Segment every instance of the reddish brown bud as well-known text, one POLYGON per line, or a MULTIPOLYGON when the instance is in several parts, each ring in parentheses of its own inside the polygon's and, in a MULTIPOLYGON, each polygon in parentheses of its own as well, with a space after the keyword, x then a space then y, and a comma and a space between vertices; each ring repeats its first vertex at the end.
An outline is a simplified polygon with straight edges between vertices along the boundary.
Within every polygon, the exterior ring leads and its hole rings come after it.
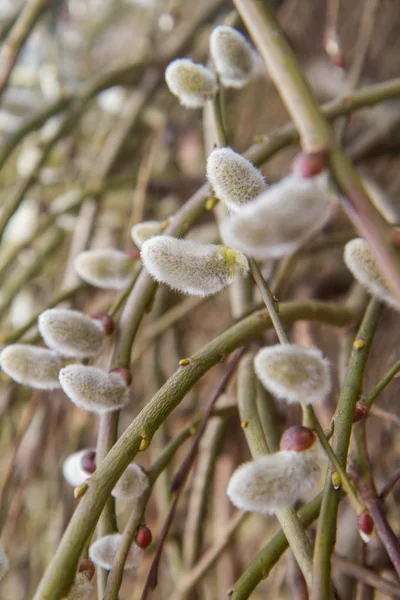
POLYGON ((140 259, 140 251, 138 248, 134 248, 134 247, 126 251, 127 256, 133 259, 138 260, 140 259))
POLYGON ((124 368, 115 368, 110 371, 110 373, 117 373, 124 381, 127 387, 131 384, 132 380, 132 376, 131 373, 128 369, 124 368))
POLYGON ((353 418, 353 423, 357 423, 359 421, 368 414, 368 408, 364 405, 357 403, 355 407, 353 418))
POLYGON ((95 567, 92 561, 87 558, 81 558, 79 562, 78 572, 80 573, 83 572, 86 576, 89 581, 91 581, 95 573, 95 567))
POLYGON ((292 167, 292 173, 304 179, 311 178, 319 174, 325 169, 327 165, 326 156, 325 152, 321 152, 309 153, 299 153, 294 160, 292 167))
POLYGON ((115 326, 114 321, 112 316, 106 313, 102 312, 98 313, 93 313, 89 315, 91 319, 95 320, 100 321, 106 335, 110 335, 114 332, 115 326))
POLYGON ((314 442, 316 438, 315 434, 310 428, 302 426, 293 426, 285 431, 282 436, 280 442, 280 450, 285 450, 297 452, 301 452, 309 448, 314 442))
POLYGON ((371 539, 374 527, 374 523, 370 514, 366 509, 358 517, 358 528, 360 535, 362 539, 365 543, 369 543, 370 539, 371 539))
POLYGON ((136 535, 135 542, 137 546, 143 549, 145 549, 151 544, 152 540, 152 534, 150 530, 147 526, 143 525, 141 525, 138 530, 136 535))
POLYGON ((94 473, 96 469, 96 452, 94 451, 89 451, 83 455, 81 459, 81 468, 85 471, 90 474, 94 473))

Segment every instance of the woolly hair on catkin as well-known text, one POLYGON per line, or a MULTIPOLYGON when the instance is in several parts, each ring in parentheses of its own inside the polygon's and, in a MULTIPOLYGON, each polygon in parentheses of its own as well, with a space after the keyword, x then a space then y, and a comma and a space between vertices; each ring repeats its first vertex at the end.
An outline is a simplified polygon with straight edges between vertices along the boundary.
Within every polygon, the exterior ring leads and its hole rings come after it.
POLYGON ((136 463, 130 463, 111 492, 112 496, 118 499, 139 499, 148 488, 149 484, 149 478, 140 466, 136 463))
POLYGON ((65 460, 62 467, 63 476, 66 482, 73 487, 77 487, 86 481, 92 474, 84 469, 82 463, 82 459, 90 450, 85 449, 74 453, 68 456, 65 460))
POLYGON ((221 82, 225 87, 242 88, 247 84, 253 73, 255 64, 255 57, 253 49, 242 34, 233 27, 222 25, 215 28, 212 32, 210 38, 210 52, 213 59, 221 82))
POLYGON ((92 582, 88 580, 85 574, 81 572, 78 572, 75 577, 75 579, 67 595, 61 599, 64 600, 89 600, 93 591, 94 587, 92 582))
POLYGON ((237 211, 242 209, 244 205, 258 196, 266 190, 267 186, 263 176, 257 168, 247 159, 230 148, 226 147, 213 150, 208 157, 207 162, 207 178, 214 190, 215 196, 222 202, 232 211, 237 211))
POLYGON ((379 272, 367 242, 362 238, 355 238, 346 244, 344 251, 344 259, 345 263, 357 281, 368 290, 370 294, 378 298, 395 309, 400 311, 400 302, 392 296, 379 272))
MULTIPOLYGON (((96 565, 107 570, 111 569, 115 557, 121 542, 122 534, 115 533, 101 538, 95 541, 89 548, 89 557, 96 565)), ((134 544, 131 545, 124 567, 124 569, 129 569, 136 568, 140 563, 143 552, 139 547, 134 544)))
POLYGON ((183 293, 200 296, 206 296, 216 294, 231 283, 236 269, 248 270, 248 261, 241 253, 226 247, 212 244, 202 244, 192 241, 179 239, 168 236, 155 236, 144 242, 141 251, 141 258, 145 267, 156 281, 166 284, 172 288, 183 293))
POLYGON ((204 106, 206 101, 214 98, 218 90, 218 85, 216 77, 212 71, 200 64, 196 63, 189 59, 184 58, 175 60, 169 64, 165 72, 165 78, 169 89, 179 100, 182 105, 187 108, 199 108, 204 106))
POLYGON ((267 390, 277 397, 291 403, 314 403, 323 402, 330 390, 331 383, 330 378, 329 362, 324 358, 318 349, 309 349, 293 344, 284 344, 266 347, 259 350, 254 360, 255 371, 258 378, 267 390))
POLYGON ((59 374, 59 381, 64 392, 75 405, 85 410, 99 414, 120 409, 128 403, 129 397, 125 380, 117 373, 108 373, 99 368, 76 364, 72 364, 62 369, 59 374))
POLYGON ((160 221, 153 220, 149 221, 145 221, 134 225, 131 230, 131 237, 135 245, 140 249, 142 246, 143 242, 152 237, 161 233, 161 227, 162 223, 160 221))
POLYGON ((254 460, 243 464, 233 473, 228 484, 227 493, 231 501, 238 509, 266 515, 271 514, 280 509, 291 507, 307 493, 316 483, 320 473, 320 465, 318 459, 318 454, 315 450, 316 443, 310 448, 302 452, 296 452, 284 450, 271 454, 259 456, 254 460))
POLYGON ((17 383, 37 389, 50 390, 59 388, 60 384, 58 379, 59 371, 65 364, 64 360, 54 351, 29 345, 20 344, 10 345, 5 347, 0 354, 0 368, 17 383))
POLYGON ((221 236, 224 243, 260 260, 271 258, 278 258, 292 253, 305 243, 310 237, 324 226, 330 216, 333 204, 333 198, 329 196, 325 175, 309 179, 302 179, 295 175, 289 175, 276 184, 270 187, 253 201, 248 203, 241 208, 239 213, 230 215, 221 224, 221 236))
POLYGON ((0 544, 0 581, 1 581, 9 569, 9 562, 6 554, 2 546, 0 544))
POLYGON ((38 317, 38 329, 45 343, 52 349, 64 356, 80 358, 92 357, 98 354, 102 344, 104 336, 104 329, 99 321, 93 320, 82 313, 74 310, 54 308, 45 311, 38 317))
POLYGON ((125 288, 129 283, 133 274, 134 260, 123 252, 112 248, 100 249, 84 251, 77 256, 74 262, 74 268, 78 276, 86 282, 98 288, 119 290, 125 288))

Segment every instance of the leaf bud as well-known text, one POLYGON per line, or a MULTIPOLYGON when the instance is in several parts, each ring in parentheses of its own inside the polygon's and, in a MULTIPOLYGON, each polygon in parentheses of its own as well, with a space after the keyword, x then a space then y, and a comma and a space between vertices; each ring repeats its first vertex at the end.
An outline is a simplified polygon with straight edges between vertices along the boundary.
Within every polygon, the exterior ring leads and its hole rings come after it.
POLYGON ((61 386, 64 392, 75 405, 82 409, 99 414, 121 409, 129 400, 126 383, 119 373, 108 373, 99 368, 90 366, 76 364, 72 364, 60 370, 59 377, 61 386))
POLYGON ((135 261, 125 253, 119 250, 110 248, 102 249, 90 250, 82 252, 77 256, 74 262, 74 268, 77 274, 81 279, 98 288, 120 290, 125 288, 131 280, 135 261))
POLYGON ((103 329, 106 336, 110 336, 114 332, 115 326, 114 320, 112 316, 104 312, 98 313, 90 313, 89 318, 95 321, 99 321, 101 324, 103 329))
POLYGON ((209 69, 200 64, 198 64, 189 59, 184 58, 172 61, 168 66, 165 73, 165 79, 170 91, 178 98, 181 104, 187 108, 199 108, 204 106, 207 100, 213 99, 217 93, 218 87, 217 81, 213 72, 209 69))
POLYGON ((316 349, 309 349, 293 344, 285 344, 262 348, 257 354, 254 360, 254 365, 257 376, 266 389, 275 396, 290 403, 315 403, 322 402, 330 391, 330 381, 329 362, 323 358, 321 352, 316 349))
POLYGON ((353 423, 357 423, 358 422, 368 414, 368 407, 358 402, 357 403, 354 410, 353 419, 353 423))
POLYGON ((140 525, 140 526, 136 534, 135 541, 136 545, 140 548, 144 550, 145 549, 151 544, 152 540, 152 534, 149 528, 145 525, 140 525))
POLYGON ((299 153, 295 158, 292 167, 292 173, 302 178, 306 179, 314 177, 326 169, 327 165, 327 157, 325 152, 321 151, 322 152, 304 153, 299 153))
POLYGON ((247 84, 253 73, 255 65, 255 57, 253 49, 242 34, 235 29, 229 26, 222 25, 216 27, 212 32, 210 38, 210 52, 213 59, 221 82, 225 87, 242 88, 247 84))
POLYGON ((245 157, 226 147, 213 150, 210 154, 207 160, 207 178, 214 190, 215 195, 221 201, 232 211, 237 211, 250 201, 261 194, 267 187, 264 178, 259 170, 245 157))
POLYGON ((226 247, 212 244, 202 244, 194 241, 179 239, 168 236, 156 236, 144 242, 141 252, 142 263, 157 282, 166 284, 171 288, 186 294, 201 296, 213 295, 225 288, 232 282, 234 274, 237 268, 248 271, 248 261, 241 253, 226 247))
POLYGON ((297 452, 301 452, 311 447, 314 443, 316 439, 316 436, 311 428, 297 425, 289 428, 283 434, 280 440, 280 450, 285 450, 297 452))
POLYGON ((17 383, 38 389, 49 390, 60 388, 58 377, 60 370, 65 364, 62 358, 54 351, 29 345, 21 344, 13 344, 5 347, 0 354, 0 368, 17 383))
POLYGON ((374 523, 370 514, 366 509, 359 515, 357 521, 359 533, 364 543, 368 544, 370 541, 373 533, 374 527, 374 523))

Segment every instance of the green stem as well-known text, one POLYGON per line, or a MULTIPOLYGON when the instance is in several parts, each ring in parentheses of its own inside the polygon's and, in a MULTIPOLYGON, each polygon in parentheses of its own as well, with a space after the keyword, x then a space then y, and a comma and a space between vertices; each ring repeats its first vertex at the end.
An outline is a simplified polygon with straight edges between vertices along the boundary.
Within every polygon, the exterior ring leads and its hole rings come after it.
POLYGON ((366 407, 370 410, 375 400, 385 388, 400 371, 400 360, 398 360, 393 366, 382 378, 369 393, 361 400, 361 404, 366 407))
MULTIPOLYGON (((236 349, 257 338, 261 332, 271 328, 272 324, 266 310, 261 310, 243 319, 218 336, 193 356, 187 366, 180 367, 142 410, 113 447, 90 480, 90 485, 80 502, 71 519, 58 548, 35 594, 35 600, 56 600, 67 591, 74 577, 81 550, 94 527, 109 495, 122 473, 138 452, 145 431, 150 438, 166 418, 179 404, 196 382, 213 366, 236 349)), ((282 322, 291 322, 295 320, 310 320, 338 326, 343 326, 354 321, 354 314, 346 308, 327 303, 315 301, 300 301, 280 304, 280 314, 282 322)))
MULTIPOLYGON (((335 426, 332 445, 335 453, 344 469, 346 465, 353 419, 354 409, 360 394, 362 385, 362 379, 370 348, 381 313, 381 303, 373 298, 369 304, 355 340, 344 382, 334 417, 335 426)), ((332 487, 331 476, 328 469, 323 494, 323 499, 314 552, 314 563, 312 600, 326 600, 330 597, 331 589, 331 556, 335 547, 336 537, 337 516, 339 500, 339 493, 332 487)))

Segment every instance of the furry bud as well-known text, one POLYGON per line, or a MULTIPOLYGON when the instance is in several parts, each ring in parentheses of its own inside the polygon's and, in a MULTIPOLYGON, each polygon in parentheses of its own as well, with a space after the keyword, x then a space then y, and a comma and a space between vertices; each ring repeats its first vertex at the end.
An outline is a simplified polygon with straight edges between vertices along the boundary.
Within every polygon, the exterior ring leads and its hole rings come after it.
POLYGON ((344 260, 347 266, 359 283, 368 290, 371 295, 375 296, 387 304, 400 311, 400 302, 392 296, 379 272, 367 242, 362 238, 356 238, 347 243, 344 250, 344 260))
POLYGON ((119 290, 125 288, 130 282, 133 272, 134 260, 125 253, 116 249, 109 248, 105 249, 101 249, 85 251, 79 254, 74 261, 74 268, 79 277, 88 283, 98 288, 119 290))
MULTIPOLYGON (((96 565, 107 570, 111 569, 113 562, 118 551, 122 536, 121 534, 116 533, 101 538, 95 541, 89 548, 89 557, 96 565)), ((142 556, 142 552, 136 544, 132 544, 127 557, 124 567, 124 569, 129 569, 136 568, 139 564, 142 556)))
POLYGON ((133 241, 137 248, 141 249, 143 242, 152 237, 160 234, 162 230, 162 222, 153 220, 151 221, 147 221, 135 224, 131 230, 131 237, 133 241))
POLYGON ((373 533, 374 527, 374 523, 370 514, 367 510, 363 511, 358 517, 357 521, 359 533, 364 543, 368 544, 370 541, 373 533))
POLYGON ((310 179, 304 179, 292 175, 283 179, 278 183, 270 187, 253 201, 242 207, 238 213, 233 214, 224 220, 221 226, 221 236, 225 244, 238 249, 247 255, 262 260, 269 258, 278 258, 292 253, 302 245, 316 232, 322 228, 330 216, 333 203, 328 193, 326 177, 322 176, 310 179))
POLYGON ((136 463, 131 463, 124 472, 111 493, 115 498, 122 499, 136 499, 141 497, 147 489, 149 485, 149 478, 140 466, 136 463))
POLYGON ((7 557, 1 545, 0 546, 0 581, 5 575, 9 569, 9 562, 7 557))
POLYGON ((16 344, 5 347, 0 354, 0 368, 15 381, 20 384, 39 389, 50 390, 59 388, 60 384, 58 378, 59 371, 65 364, 62 358, 56 353, 50 350, 29 345, 20 344, 16 344))
POLYGON ((151 544, 152 540, 152 534, 150 530, 147 526, 143 525, 141 525, 136 533, 135 542, 138 547, 144 550, 145 549, 151 544))
POLYGON ((95 456, 95 452, 88 450, 81 450, 83 451, 76 452, 67 457, 63 464, 62 470, 64 478, 68 484, 75 488, 81 485, 92 475, 95 469, 95 464, 94 460, 95 456), (88 455, 94 455, 94 457, 90 460, 88 455))
POLYGON ((297 452, 301 452, 306 450, 312 446, 316 439, 316 435, 314 434, 313 430, 307 427, 297 425, 289 428, 283 434, 280 440, 280 450, 285 450, 297 452))
POLYGON ((222 83, 225 87, 240 88, 244 87, 248 82, 254 70, 255 63, 254 52, 244 36, 237 30, 229 26, 222 25, 215 28, 212 32, 210 38, 210 52, 215 64, 216 69, 222 83))
POLYGON ((91 596, 93 589, 93 585, 84 572, 78 572, 75 577, 75 579, 67 595, 61 600, 89 600, 91 596))
POLYGON ((45 343, 52 349, 64 356, 80 358, 92 357, 99 353, 104 336, 104 330, 101 324, 78 311, 60 308, 55 308, 44 311, 39 317, 38 322, 38 329, 45 343))
POLYGON ((165 75, 166 82, 170 90, 179 100, 181 104, 187 108, 199 108, 204 106, 207 100, 213 99, 217 92, 218 88, 216 77, 212 71, 200 64, 198 64, 189 59, 184 58, 175 60, 169 64, 166 70, 165 75))
POLYGON ((302 452, 282 451, 267 455, 263 455, 250 462, 244 463, 234 472, 228 484, 227 493, 232 503, 242 510, 263 514, 271 514, 277 510, 292 506, 308 491, 314 486, 320 471, 317 455, 313 447, 302 452))
POLYGON ((144 242, 141 252, 141 256, 143 264, 155 280, 183 293, 201 296, 213 295, 220 291, 231 283, 236 269, 248 270, 248 261, 241 253, 226 247, 212 244, 202 244, 192 241, 184 240, 166 236, 156 236, 144 242))
POLYGON ((62 389, 72 402, 77 406, 85 410, 99 414, 112 411, 117 410, 125 406, 129 398, 125 381, 118 373, 108 373, 99 368, 76 364, 71 364, 61 370, 59 374, 59 378, 62 389))
POLYGON ((207 162, 207 177, 218 199, 222 201, 230 210, 235 211, 241 209, 243 205, 258 196, 265 190, 267 186, 263 177, 259 170, 247 159, 230 148, 220 148, 212 151, 209 156, 207 162))
POLYGON ((309 349, 293 344, 285 344, 262 348, 257 354, 254 360, 254 365, 257 376, 267 390, 279 398, 291 403, 315 403, 322 402, 330 391, 330 381, 329 364, 327 360, 323 358, 321 352, 316 349, 309 349))

